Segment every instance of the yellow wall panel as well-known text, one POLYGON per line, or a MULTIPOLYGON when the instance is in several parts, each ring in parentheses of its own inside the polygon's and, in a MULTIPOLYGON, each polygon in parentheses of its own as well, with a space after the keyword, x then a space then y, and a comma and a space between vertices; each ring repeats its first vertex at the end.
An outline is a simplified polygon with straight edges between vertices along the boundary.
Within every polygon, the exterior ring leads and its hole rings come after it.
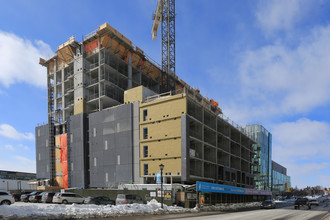
POLYGON ((130 103, 138 101, 142 102, 143 98, 143 87, 141 86, 137 87, 136 87, 124 92, 124 103, 130 103))
POLYGON ((56 162, 55 165, 55 172, 62 172, 63 168, 63 167, 62 163, 58 162, 56 162))
POLYGON ((86 105, 84 99, 83 101, 81 97, 80 99, 82 100, 77 101, 79 100, 75 100, 74 105, 74 115, 80 114, 86 112, 86 105))
POLYGON ((60 149, 55 149, 55 159, 60 159, 61 154, 60 153, 60 149))
POLYGON ((142 143, 141 144, 140 150, 141 160, 146 159, 160 158, 175 157, 181 157, 181 138, 176 138, 178 139, 173 139, 163 140, 159 142, 157 141, 142 143), (143 150, 144 152, 144 146, 148 146, 148 157, 144 157, 143 150))
POLYGON ((55 178, 55 182, 56 181, 58 186, 63 187, 63 181, 62 176, 56 176, 55 178))
POLYGON ((140 135, 141 139, 139 140, 143 141, 144 140, 143 133, 144 128, 148 128, 148 139, 146 140, 156 140, 160 139, 177 137, 181 137, 181 119, 175 119, 177 120, 172 119, 172 120, 161 121, 160 123, 153 123, 142 125, 140 127, 140 135))
POLYGON ((147 118, 147 122, 150 121, 156 121, 163 120, 169 118, 175 117, 179 117, 187 112, 186 109, 187 101, 185 96, 181 94, 180 95, 170 96, 172 97, 162 99, 147 103, 141 104, 140 111, 140 122, 143 123, 143 110, 147 110, 148 114, 147 118))
POLYGON ((164 164, 165 165, 164 167, 163 174, 166 175, 165 173, 168 173, 168 175, 173 175, 178 176, 176 175, 181 175, 181 158, 176 158, 178 159, 168 159, 158 160, 140 161, 140 173, 142 177, 144 173, 144 164, 148 164, 148 175, 158 174, 156 173, 161 171, 160 170, 159 166, 160 164, 164 164))
POLYGON ((60 146, 60 135, 56 135, 58 136, 55 136, 55 146, 60 146))

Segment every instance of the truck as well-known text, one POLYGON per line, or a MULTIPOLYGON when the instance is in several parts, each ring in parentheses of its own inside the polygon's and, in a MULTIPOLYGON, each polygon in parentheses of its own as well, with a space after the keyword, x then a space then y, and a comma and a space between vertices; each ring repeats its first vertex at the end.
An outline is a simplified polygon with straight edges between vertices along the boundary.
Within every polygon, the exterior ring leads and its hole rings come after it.
POLYGON ((294 204, 294 208, 296 209, 300 209, 300 206, 304 206, 308 208, 306 209, 311 209, 311 204, 309 202, 308 198, 297 198, 297 199, 294 204))

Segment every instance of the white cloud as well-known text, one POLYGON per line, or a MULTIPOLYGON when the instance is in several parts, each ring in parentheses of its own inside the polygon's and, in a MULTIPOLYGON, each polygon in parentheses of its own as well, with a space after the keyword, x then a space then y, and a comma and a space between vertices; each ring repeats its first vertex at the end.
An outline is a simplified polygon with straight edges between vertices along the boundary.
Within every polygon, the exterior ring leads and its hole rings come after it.
POLYGON ((273 157, 275 161, 284 162, 288 161, 305 160, 319 160, 326 159, 330 158, 330 141, 328 137, 330 136, 330 126, 328 123, 316 121, 312 121, 303 117, 295 122, 287 122, 279 124, 272 126, 273 141, 273 157))
POLYGON ((257 22, 260 27, 267 35, 273 32, 282 30, 287 31, 292 29, 309 10, 313 5, 318 3, 318 1, 291 0, 287 1, 288 0, 270 0, 266 1, 260 0, 257 6, 257 11, 256 9, 255 15, 257 19, 257 22))
POLYGON ((13 146, 11 145, 5 145, 4 148, 9 150, 14 151, 15 150, 13 146))
POLYGON ((317 186, 315 185, 327 186, 329 182, 325 181, 330 177, 326 175, 324 175, 330 167, 329 168, 329 163, 324 162, 302 163, 298 164, 289 162, 286 166, 288 170, 288 175, 291 176, 291 183, 293 187, 297 185, 299 189, 309 186, 317 186))
POLYGON ((23 133, 18 132, 15 128, 10 125, 6 124, 0 124, 0 135, 1 135, 8 138, 19 140, 34 140, 34 136, 33 134, 29 132, 23 133))
POLYGON ((324 182, 315 183, 329 170, 330 146, 330 141, 328 137, 330 136, 330 126, 328 123, 324 122, 310 120, 306 118, 302 118, 294 122, 286 122, 274 125, 270 129, 273 135, 272 159, 284 166, 288 168, 288 173, 291 177, 292 186, 298 185, 299 188, 304 188, 306 186, 324 185, 324 182))
MULTIPOLYGON (((252 118, 268 117, 274 115, 289 115, 297 113, 306 113, 317 107, 325 105, 330 102, 330 76, 329 72, 330 66, 330 26, 315 29, 306 37, 296 39, 300 44, 296 48, 292 48, 280 43, 265 46, 255 50, 251 50, 244 53, 239 67, 240 78, 242 86, 242 99, 245 100, 242 104, 246 104, 247 111, 241 111, 244 117, 251 117, 252 112, 252 118)), ((243 105, 237 106, 232 106, 241 110, 243 105)))
POLYGON ((6 87, 8 87, 13 84, 21 82, 29 84, 40 87, 46 87, 46 70, 39 63, 39 57, 46 57, 50 55, 52 51, 49 45, 39 40, 32 43, 30 40, 24 39, 14 34, 6 32, 0 31, 0 52, 1 56, 0 69, 0 83, 6 87))
POLYGON ((12 157, 1 158, 0 163, 0 165, 1 169, 6 170, 13 171, 28 172, 35 173, 36 171, 36 161, 34 160, 32 160, 22 156, 17 155, 12 157))

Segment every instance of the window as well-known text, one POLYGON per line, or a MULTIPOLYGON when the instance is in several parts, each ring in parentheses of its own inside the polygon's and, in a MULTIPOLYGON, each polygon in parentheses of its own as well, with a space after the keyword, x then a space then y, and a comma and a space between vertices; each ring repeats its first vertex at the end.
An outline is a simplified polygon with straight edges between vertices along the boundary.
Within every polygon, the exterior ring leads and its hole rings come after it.
POLYGON ((105 181, 108 182, 108 173, 105 173, 105 181))
POLYGON ((144 146, 143 149, 143 157, 148 157, 148 146, 144 146))
POLYGON ((120 165, 120 155, 117 155, 117 165, 120 165))
POLYGON ((148 128, 143 128, 143 139, 148 139, 148 128))
POLYGON ((70 140, 72 144, 73 142, 73 134, 70 134, 70 140))
POLYGON ((144 175, 148 175, 148 164, 144 164, 144 175))
POLYGON ((73 165, 73 161, 71 164, 71 171, 73 171, 74 170, 73 165))
POLYGON ((148 114, 148 110, 146 109, 144 110, 143 111, 143 121, 147 121, 148 114))
POLYGON ((41 160, 41 154, 39 152, 38 156, 38 160, 41 160))
POLYGON ((46 147, 48 147, 48 139, 46 139, 46 147))
POLYGON ((93 136, 96 137, 96 128, 94 128, 93 131, 93 136))
POLYGON ((96 168, 97 164, 97 160, 95 156, 94 158, 94 165, 96 168))
POLYGON ((38 129, 38 138, 40 135, 40 129, 38 129))
POLYGON ((106 139, 105 142, 105 150, 108 150, 108 143, 106 139))

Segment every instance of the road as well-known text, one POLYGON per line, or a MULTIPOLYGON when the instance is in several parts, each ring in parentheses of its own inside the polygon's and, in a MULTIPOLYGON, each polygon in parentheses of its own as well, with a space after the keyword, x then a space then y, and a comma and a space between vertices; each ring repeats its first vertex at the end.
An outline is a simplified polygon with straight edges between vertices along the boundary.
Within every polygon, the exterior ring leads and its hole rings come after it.
POLYGON ((175 218, 182 220, 182 219, 197 220, 215 220, 219 219, 224 220, 242 220, 240 219, 249 220, 267 220, 271 219, 276 220, 330 220, 330 203, 325 203, 318 206, 312 206, 312 210, 308 210, 303 208, 299 210, 295 210, 293 206, 289 206, 270 210, 264 210, 264 209, 240 212, 230 213, 223 213, 216 215, 202 216, 198 217, 180 218, 175 218))
POLYGON ((268 219, 277 220, 330 220, 330 203, 324 203, 317 206, 312 206, 312 210, 308 210, 304 208, 297 210, 294 209, 293 203, 289 204, 278 204, 276 209, 267 210, 263 209, 258 209, 246 211, 230 212, 208 212, 192 213, 163 215, 139 216, 128 216, 116 218, 114 219, 127 220, 163 220, 167 219, 188 220, 235 220, 270 220, 268 219))

